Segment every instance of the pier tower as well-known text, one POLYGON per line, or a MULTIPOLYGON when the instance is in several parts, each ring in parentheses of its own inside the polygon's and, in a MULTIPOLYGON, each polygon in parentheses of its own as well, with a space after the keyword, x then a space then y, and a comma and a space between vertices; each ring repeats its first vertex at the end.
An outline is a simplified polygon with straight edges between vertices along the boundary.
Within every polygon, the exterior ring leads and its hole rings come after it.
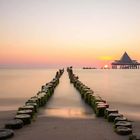
POLYGON ((132 60, 126 52, 125 52, 121 58, 120 60, 115 60, 115 61, 111 63, 112 67, 112 69, 139 69, 140 67, 140 63, 138 62, 136 61, 138 60, 132 60))

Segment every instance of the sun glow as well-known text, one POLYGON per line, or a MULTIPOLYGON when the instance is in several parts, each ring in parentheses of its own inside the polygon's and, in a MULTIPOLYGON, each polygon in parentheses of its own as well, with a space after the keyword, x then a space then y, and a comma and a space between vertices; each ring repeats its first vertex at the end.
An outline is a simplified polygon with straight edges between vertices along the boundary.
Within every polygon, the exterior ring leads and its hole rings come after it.
POLYGON ((98 58, 101 60, 112 60, 114 59, 110 56, 102 56, 98 58))
POLYGON ((104 69, 108 69, 110 67, 108 65, 104 65, 104 69))
POLYGON ((54 65, 54 67, 59 65, 63 66, 72 65, 80 67, 86 66, 93 67, 93 66, 98 67, 104 68, 106 64, 111 68, 111 62, 119 59, 123 52, 126 51, 136 60, 140 60, 140 54, 139 56, 140 48, 140 40, 139 42, 140 26, 139 27, 140 19, 139 17, 140 13, 140 1, 129 1, 126 5, 126 2, 118 1, 106 1, 102 0, 100 1, 96 0, 94 1, 86 0, 88 1, 70 0, 59 0, 61 1, 55 0, 28 0, 21 1, 17 0, 0 0, 0 10, 2 22, 0 26, 1 30, 0 35, 1 39, 0 40, 0 67, 6 66, 21 65, 34 65, 39 66, 41 65, 45 67, 54 65))

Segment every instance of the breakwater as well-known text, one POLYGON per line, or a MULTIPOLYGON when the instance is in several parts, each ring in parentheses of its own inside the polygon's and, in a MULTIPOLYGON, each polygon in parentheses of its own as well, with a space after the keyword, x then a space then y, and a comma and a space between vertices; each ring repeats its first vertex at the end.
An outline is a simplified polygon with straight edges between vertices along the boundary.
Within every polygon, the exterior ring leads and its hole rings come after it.
MULTIPOLYGON (((96 118, 92 110, 92 108, 87 102, 87 100, 85 103, 79 98, 81 95, 78 90, 75 90, 78 88, 73 88, 73 84, 70 84, 69 81, 67 74, 65 73, 60 80, 60 82, 59 86, 55 89, 55 93, 52 98, 48 98, 51 100, 48 100, 46 106, 42 108, 40 107, 38 108, 39 112, 34 115, 32 121, 30 122, 34 125, 26 125, 23 130, 22 128, 20 131, 15 131, 15 135, 14 139, 16 140, 23 139, 33 139, 33 138, 37 140, 41 138, 42 139, 46 138, 47 137, 50 139, 54 139, 55 136, 61 139, 61 137, 67 139, 67 135, 71 134, 73 140, 76 135, 79 139, 83 139, 84 136, 85 140, 88 134, 88 139, 89 139, 93 137, 96 139, 100 139, 100 138, 109 140, 114 139, 118 140, 118 139, 122 140, 128 138, 128 136, 124 137, 120 136, 116 134, 111 130, 112 126, 113 123, 108 123, 107 120, 102 117, 101 116, 98 120, 98 115, 96 118), (79 119, 80 113, 79 116, 74 112, 75 117, 77 117, 77 119, 72 118, 71 113, 73 114, 73 112, 69 112, 70 111, 78 111, 75 107, 81 108, 79 111, 82 113, 86 113, 85 116, 86 116, 90 115, 91 120, 87 119, 79 119), (65 123, 59 121, 58 117, 59 118, 60 116, 57 117, 57 113, 61 113, 61 116, 65 118, 65 114, 63 114, 62 110, 67 111, 68 110, 69 119, 63 119, 65 123), (57 122, 53 115, 48 115, 50 111, 58 111, 56 112, 55 113, 57 118, 57 122), (72 121, 74 125, 69 128, 69 131, 64 131, 68 130, 66 125, 71 125, 72 121), (54 125, 56 126, 57 130, 53 131, 52 130, 54 125), (79 135, 77 132, 72 130, 79 129, 79 135), (36 121, 33 123, 33 120, 36 119, 36 115, 38 116, 36 121), (33 137, 30 132, 35 133, 33 137), (44 133, 43 130, 47 130, 45 129, 49 130, 44 133), (98 129, 100 129, 100 132, 98 132, 98 129), (91 111, 86 111, 89 109, 91 111), (92 115, 88 114, 89 113, 93 114, 92 115), (53 132, 52 134, 51 131, 53 132), (63 131, 65 132, 64 134, 63 131), (97 131, 97 136, 96 134, 97 131)), ((94 91, 92 90, 94 95, 98 95, 96 94, 101 92, 97 91, 97 87, 96 86, 98 82, 98 80, 95 75, 92 77, 87 74, 87 72, 83 80, 82 74, 81 76, 75 69, 74 73, 78 74, 82 80, 80 80, 87 84, 85 85, 90 85, 94 91), (90 81, 94 81, 92 86, 91 82, 87 82, 90 78, 90 81)), ((40 77, 40 81, 44 81, 39 84, 38 85, 34 85, 35 88, 41 86, 39 85, 43 85, 40 90, 45 89, 44 87, 47 83, 44 85, 42 84, 48 81, 50 81, 53 76, 56 70, 53 70, 54 72, 52 75, 50 71, 49 74, 48 74, 44 72, 46 76, 42 77, 41 73, 37 74, 39 75, 34 75, 34 80, 30 82, 32 84, 36 81, 39 83, 37 77, 35 76, 40 77), (47 78, 50 77, 50 79, 47 78)), ((24 105, 24 101, 26 101, 30 99, 36 92, 37 91, 33 89, 33 95, 31 92, 32 92, 32 88, 30 88, 30 92, 28 92, 29 87, 27 86, 26 85, 26 89, 22 89, 27 92, 24 95, 26 97, 27 97, 21 104, 21 105, 17 105, 17 108, 22 106, 23 103, 24 105)), ((101 94, 101 97, 106 98, 105 94, 101 94)), ((111 107, 112 105, 109 101, 109 106, 111 107)), ((122 112, 121 108, 119 108, 119 112, 122 112)), ((23 82, 27 81, 25 84, 28 82, 29 84, 28 80, 27 79, 23 82)), ((92 72, 92 74, 96 74, 96 70, 95 72, 92 72)), ((116 109, 116 105, 114 102, 114 106, 116 109)), ((102 73, 97 76, 102 76, 102 73)), ((129 118, 126 113, 124 116, 126 116, 129 118)), ((16 80, 16 82, 18 82, 19 83, 20 82, 16 80)), ((133 133, 135 129, 134 127, 133 131, 133 133)), ((101 84, 102 86, 106 86, 101 84)), ((81 71, 84 72, 85 74, 85 71, 81 71)), ((125 113, 124 111, 123 114, 125 113)))
POLYGON ((59 80, 64 71, 64 69, 59 69, 61 70, 57 71, 55 77, 49 82, 42 86, 40 91, 34 96, 28 99, 23 106, 19 107, 17 111, 16 115, 13 119, 8 121, 5 125, 5 128, 1 129, 0 130, 0 140, 1 140, 13 137, 15 133, 14 130, 19 129, 20 129, 26 125, 32 123, 32 120, 34 120, 40 107, 42 107, 46 105, 46 104, 49 100, 53 94, 56 87, 59 83, 59 80))
POLYGON ((109 121, 107 122, 112 122, 113 124, 113 128, 116 133, 122 135, 127 135, 131 134, 129 138, 130 140, 134 139, 135 140, 135 137, 138 137, 137 134, 132 134, 132 123, 122 114, 120 114, 118 110, 113 108, 110 108, 109 104, 103 99, 98 95, 94 93, 95 92, 79 80, 79 77, 74 74, 72 68, 70 67, 71 68, 67 68, 67 70, 69 77, 70 81, 79 92, 81 96, 82 99, 92 108, 95 113, 97 117, 103 117, 109 121))

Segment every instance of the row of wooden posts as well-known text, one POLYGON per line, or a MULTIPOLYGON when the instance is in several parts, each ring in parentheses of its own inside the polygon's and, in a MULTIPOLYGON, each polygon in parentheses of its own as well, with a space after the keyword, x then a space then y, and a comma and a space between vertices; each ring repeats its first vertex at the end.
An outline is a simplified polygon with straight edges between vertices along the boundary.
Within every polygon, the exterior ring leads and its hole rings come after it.
MULTIPOLYGON (((110 105, 98 95, 95 94, 94 91, 80 81, 78 77, 73 72, 72 67, 68 67, 67 70, 67 71, 69 75, 70 82, 73 83, 74 87, 78 90, 82 98, 94 111, 97 117, 103 117, 109 121, 107 122, 113 122, 115 132, 121 135, 126 135, 130 134, 129 140, 140 140, 139 135, 135 134, 132 134, 132 123, 125 117, 121 114, 119 112, 117 109, 112 109, 108 106, 110 105)), ((0 129, 0 140, 1 140, 13 137, 14 135, 14 131, 15 129, 19 129, 28 124, 31 124, 32 121, 35 117, 40 107, 45 106, 54 92, 54 90, 59 83, 59 80, 64 71, 64 69, 59 69, 61 70, 57 71, 55 77, 48 83, 47 83, 41 87, 41 91, 40 91, 34 96, 27 100, 23 106, 19 107, 16 114, 14 118, 6 123, 4 129, 0 129)))
POLYGON ((64 69, 59 69, 61 70, 57 71, 55 77, 48 83, 47 83, 41 87, 41 91, 40 91, 34 96, 27 100, 23 106, 19 107, 16 114, 14 118, 6 123, 3 129, 0 129, 0 140, 1 140, 13 137, 14 135, 14 131, 15 129, 19 129, 28 124, 31 124, 32 120, 34 120, 37 113, 40 107, 42 107, 46 105, 46 104, 49 100, 52 95, 53 95, 54 91, 54 90, 59 83, 59 80, 64 71, 64 69))
POLYGON ((113 124, 114 131, 118 134, 123 135, 129 135, 129 140, 140 140, 137 135, 138 134, 132 134, 132 125, 131 121, 128 120, 124 115, 120 114, 118 110, 110 108, 109 104, 103 99, 102 100, 101 96, 95 94, 94 91, 79 80, 78 76, 76 76, 73 72, 72 67, 68 67, 67 70, 69 77, 70 81, 79 92, 83 100, 92 108, 95 113, 97 117, 104 117, 108 122, 112 122, 113 124))

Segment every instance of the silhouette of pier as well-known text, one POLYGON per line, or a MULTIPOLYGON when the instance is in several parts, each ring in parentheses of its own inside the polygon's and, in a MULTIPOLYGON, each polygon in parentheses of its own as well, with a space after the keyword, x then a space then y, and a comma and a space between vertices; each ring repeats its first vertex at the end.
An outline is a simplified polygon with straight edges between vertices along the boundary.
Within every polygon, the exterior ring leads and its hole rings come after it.
POLYGON ((125 52, 121 58, 120 60, 115 60, 112 64, 111 62, 112 68, 113 69, 139 69, 140 67, 140 63, 138 62, 136 61, 138 60, 132 60, 129 55, 125 52))

